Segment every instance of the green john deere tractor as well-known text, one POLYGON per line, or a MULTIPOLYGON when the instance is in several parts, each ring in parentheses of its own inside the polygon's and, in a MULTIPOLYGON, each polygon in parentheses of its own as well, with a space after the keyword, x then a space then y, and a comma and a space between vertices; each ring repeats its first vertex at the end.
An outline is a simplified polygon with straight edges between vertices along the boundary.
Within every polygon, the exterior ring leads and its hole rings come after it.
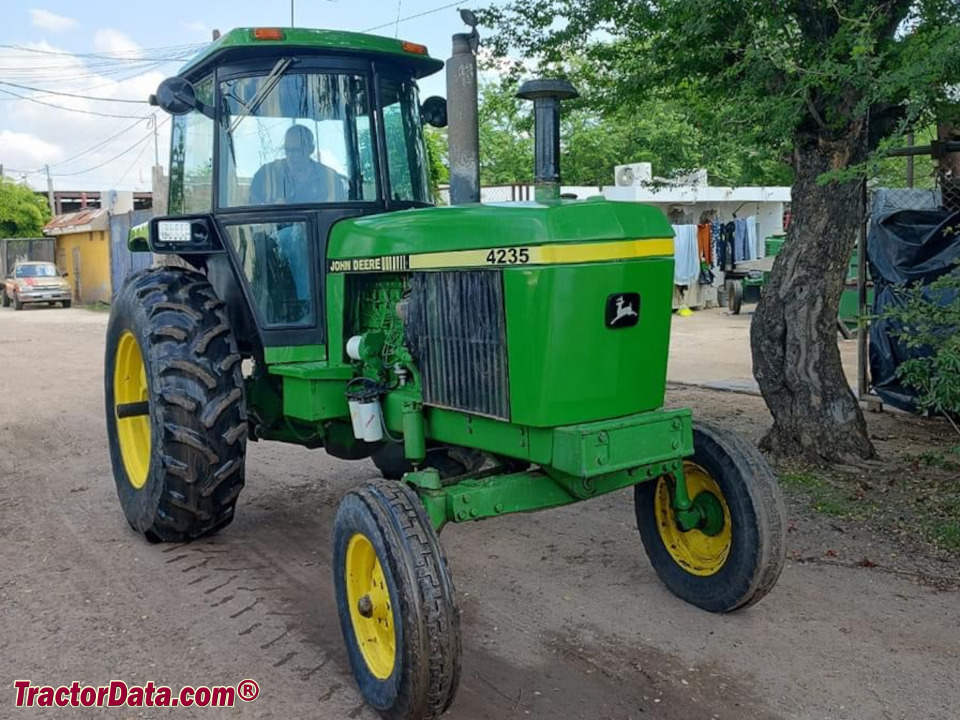
MULTIPOLYGON (((689 409, 663 410, 674 264, 671 226, 658 210, 640 204, 559 199, 557 108, 573 89, 558 81, 531 81, 522 92, 537 108, 538 200, 528 204, 432 206, 422 122, 444 125, 447 107, 438 97, 419 102, 417 80, 443 67, 420 45, 367 35, 316 30, 260 28, 229 31, 162 85, 152 100, 173 115, 168 213, 131 232, 130 249, 178 257, 181 263, 132 275, 114 301, 107 334, 105 391, 112 466, 122 508, 131 526, 152 541, 182 541, 210 534, 230 524, 243 483, 247 442, 271 439, 325 450, 338 458, 372 459, 385 478, 366 482, 343 496, 334 523, 333 563, 337 606, 353 672, 365 699, 385 717, 418 720, 440 716, 452 703, 459 681, 461 644, 454 588, 438 538, 444 525, 562 506, 633 486, 640 539, 657 574, 677 596, 711 612, 731 612, 760 600, 777 581, 784 559, 785 515, 775 478, 755 448, 714 425, 694 423, 689 409)), ((451 137, 455 118, 466 113, 450 103, 451 137)))

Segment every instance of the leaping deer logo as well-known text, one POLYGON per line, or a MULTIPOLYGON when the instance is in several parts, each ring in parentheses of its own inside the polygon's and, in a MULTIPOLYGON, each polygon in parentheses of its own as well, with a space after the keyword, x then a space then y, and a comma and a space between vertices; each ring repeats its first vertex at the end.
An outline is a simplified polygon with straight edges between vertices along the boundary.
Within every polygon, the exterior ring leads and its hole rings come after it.
POLYGON ((626 301, 622 295, 616 298, 616 314, 609 324, 611 327, 616 325, 621 319, 628 317, 637 317, 638 315, 632 304, 626 301))

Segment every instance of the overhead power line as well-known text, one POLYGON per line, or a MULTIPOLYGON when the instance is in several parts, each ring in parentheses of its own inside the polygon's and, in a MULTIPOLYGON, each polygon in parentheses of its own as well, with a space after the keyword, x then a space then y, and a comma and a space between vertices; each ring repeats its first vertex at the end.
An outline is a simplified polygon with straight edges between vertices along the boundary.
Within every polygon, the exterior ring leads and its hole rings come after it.
POLYGON ((58 167, 67 164, 101 148, 107 145, 136 127, 144 121, 148 121, 158 113, 154 112, 128 125, 116 133, 105 139, 98 142, 82 151, 55 163, 50 163, 50 167, 58 167))
POLYGON ((458 2, 451 3, 419 13, 390 21, 361 31, 365 33, 385 28, 398 25, 403 22, 428 15, 463 4, 462 0, 458 2))
POLYGON ((0 48, 4 48, 17 51, 54 56, 70 57, 105 60, 116 62, 137 62, 162 59, 166 60, 181 59, 203 47, 206 43, 188 44, 144 49, 140 51, 117 51, 113 53, 75 53, 42 49, 10 44, 0 44, 0 48), (162 57, 151 57, 142 53, 166 50, 170 52, 162 57))
POLYGON ((109 102, 143 104, 147 104, 147 100, 124 99, 100 97, 45 89, 18 84, 5 81, 0 81, 0 85, 3 85, 20 89, 37 92, 44 94, 70 97, 88 100, 109 102))
POLYGON ((38 104, 62 110, 78 113, 103 117, 134 119, 140 119, 140 116, 115 114, 75 108, 50 103, 27 96, 20 95, 11 91, 0 88, 0 92, 17 98, 38 104))
MULTIPOLYGON (((148 121, 158 113, 154 112, 146 115, 140 119, 132 123, 127 125, 117 132, 107 137, 97 141, 97 142, 81 151, 62 160, 48 164, 49 168, 59 167, 70 163, 82 157, 98 150, 109 144, 136 127, 143 121, 148 121)), ((44 165, 32 170, 21 170, 13 168, 6 168, 17 174, 24 174, 29 175, 39 173, 44 171, 44 165)))
MULTIPOLYGON (((108 159, 98 164, 83 170, 64 173, 55 173, 54 176, 59 177, 70 177, 85 174, 101 168, 117 160, 151 139, 153 135, 152 129, 149 133, 119 153, 108 159)), ((158 125, 158 128, 167 122, 169 117, 158 125)))
POLYGON ((140 151, 120 177, 115 181, 111 189, 112 190, 116 188, 127 176, 130 172, 138 163, 149 146, 149 142, 141 147, 140 151))

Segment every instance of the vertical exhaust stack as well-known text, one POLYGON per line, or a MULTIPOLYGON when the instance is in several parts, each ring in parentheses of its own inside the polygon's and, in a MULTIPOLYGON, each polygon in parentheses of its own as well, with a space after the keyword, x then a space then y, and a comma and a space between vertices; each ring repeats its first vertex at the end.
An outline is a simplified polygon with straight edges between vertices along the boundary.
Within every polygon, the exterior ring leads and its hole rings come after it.
POLYGON ((471 28, 471 32, 454 34, 452 40, 452 54, 446 65, 447 100, 450 178, 450 201, 452 205, 471 203, 478 203, 480 199, 477 55, 479 36, 476 29, 477 19, 470 10, 460 10, 461 19, 471 28))
POLYGON ((516 97, 533 101, 535 117, 535 197, 538 202, 559 199, 561 182, 560 171, 560 103, 564 100, 578 97, 579 93, 569 81, 557 79, 540 79, 523 82, 516 97))

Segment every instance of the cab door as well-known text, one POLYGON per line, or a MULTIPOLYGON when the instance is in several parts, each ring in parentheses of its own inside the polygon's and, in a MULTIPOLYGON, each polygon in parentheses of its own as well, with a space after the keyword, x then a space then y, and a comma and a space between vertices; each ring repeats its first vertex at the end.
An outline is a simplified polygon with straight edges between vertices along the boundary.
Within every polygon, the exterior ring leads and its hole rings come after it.
POLYGON ((217 75, 218 99, 215 212, 234 272, 242 278, 242 291, 267 359, 326 360, 325 277, 326 242, 332 224, 343 218, 383 211, 375 111, 370 64, 361 60, 307 56, 266 60, 219 68, 217 75))

